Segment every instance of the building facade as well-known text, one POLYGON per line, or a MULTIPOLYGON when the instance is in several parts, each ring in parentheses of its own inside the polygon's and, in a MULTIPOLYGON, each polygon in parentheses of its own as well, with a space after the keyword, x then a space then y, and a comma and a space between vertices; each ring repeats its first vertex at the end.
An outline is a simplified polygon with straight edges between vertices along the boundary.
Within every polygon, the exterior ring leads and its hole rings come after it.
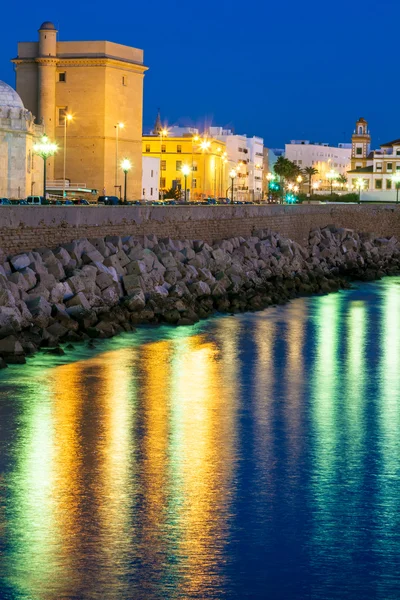
POLYGON ((357 189, 361 179, 362 185, 362 190, 361 195, 363 200, 386 201, 395 201, 397 197, 396 184, 399 185, 396 181, 397 176, 400 176, 400 139, 396 139, 387 143, 381 145, 379 149, 370 152, 370 133, 368 129, 368 123, 363 119, 359 119, 356 124, 356 128, 352 137, 352 168, 349 172, 350 182, 352 189, 357 189))
POLYGON ((164 192, 172 188, 184 189, 184 177, 182 173, 182 166, 187 165, 190 171, 187 177, 187 189, 192 200, 198 200, 209 197, 224 197, 226 192, 228 172, 226 156, 226 145, 219 140, 208 137, 201 137, 196 133, 181 131, 179 136, 174 134, 174 128, 170 128, 165 135, 161 134, 144 135, 142 142, 143 157, 157 157, 160 161, 160 190, 164 192))
POLYGON ((339 175, 345 175, 351 166, 351 145, 342 143, 337 146, 331 146, 325 143, 314 143, 307 140, 292 140, 290 143, 285 145, 285 157, 299 166, 302 170, 307 167, 313 167, 318 171, 318 175, 314 177, 322 183, 326 183, 327 179, 326 174, 333 170, 339 175))
POLYGON ((39 30, 39 39, 35 42, 23 42, 18 44, 18 55, 13 61, 16 71, 16 88, 26 107, 36 118, 36 123, 42 123, 49 138, 58 144, 60 150, 47 164, 48 179, 60 181, 64 176, 64 140, 66 140, 65 178, 70 182, 83 184, 87 188, 97 190, 99 194, 112 195, 119 192, 123 181, 123 174, 120 168, 120 159, 129 158, 133 166, 130 176, 130 188, 132 197, 141 198, 142 184, 141 143, 142 126, 143 78, 146 68, 143 63, 143 50, 105 41, 63 42, 57 41, 57 30, 51 22, 44 22, 39 30), (66 114, 71 114, 73 118, 66 127, 66 114))
POLYGON ((160 168, 160 157, 144 156, 142 158, 142 194, 141 198, 144 200, 155 201, 159 199, 160 168))
POLYGON ((234 182, 234 195, 237 200, 261 200, 263 191, 262 189, 264 172, 263 157, 263 153, 264 143, 262 138, 256 137, 249 138, 245 135, 240 135, 234 134, 232 130, 219 127, 209 127, 208 134, 225 143, 227 154, 229 170, 234 169, 238 172, 234 182))
POLYGON ((43 159, 33 153, 33 146, 43 136, 43 126, 35 125, 32 113, 25 108, 21 99, 15 91, 5 83, 0 80, 0 197, 5 197, 11 199, 21 199, 32 194, 39 195, 43 194, 43 159))

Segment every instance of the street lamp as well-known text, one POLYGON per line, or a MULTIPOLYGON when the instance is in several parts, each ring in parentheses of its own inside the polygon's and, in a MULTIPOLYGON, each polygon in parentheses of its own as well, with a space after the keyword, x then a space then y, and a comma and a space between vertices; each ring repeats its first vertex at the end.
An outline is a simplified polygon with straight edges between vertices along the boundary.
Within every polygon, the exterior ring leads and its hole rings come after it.
POLYGON ((392 181, 394 182, 396 190, 396 204, 398 204, 399 198, 400 179, 400 174, 395 173, 391 178, 392 181))
POLYGON ((359 205, 361 201, 361 192, 364 187, 364 181, 362 178, 358 178, 355 183, 356 188, 358 188, 359 194, 359 205))
MULTIPOLYGON (((115 166, 115 190, 119 189, 118 188, 118 150, 119 134, 119 130, 124 128, 124 123, 118 122, 120 123, 118 123, 114 125, 116 134, 116 145, 115 166)), ((120 191, 120 195, 119 199, 121 200, 121 189, 120 191)))
POLYGON ((163 149, 162 151, 163 141, 163 137, 165 137, 168 135, 168 131, 166 128, 162 128, 159 133, 160 137, 160 190, 161 200, 163 200, 164 194, 162 183, 162 178, 163 180, 162 173, 163 169, 162 168, 162 155, 163 149))
POLYGON ((68 122, 72 121, 73 117, 71 114, 65 114, 64 119, 64 147, 63 168, 63 199, 65 198, 66 194, 65 190, 66 168, 66 146, 67 126, 67 122, 68 122))
POLYGON ((296 179, 296 180, 299 185, 300 186, 303 180, 303 177, 300 175, 299 174, 297 178, 296 179))
POLYGON ((237 173, 235 169, 232 169, 229 174, 229 175, 231 179, 231 202, 233 205, 234 199, 234 180, 237 174, 237 173))
POLYGON ((125 158, 126 159, 123 159, 121 163, 121 167, 124 173, 124 204, 126 204, 127 200, 127 176, 128 172, 132 167, 132 165, 129 159, 125 158))
POLYGON ((43 196, 46 201, 46 185, 47 163, 47 159, 52 156, 57 152, 58 148, 57 144, 50 142, 47 136, 45 134, 39 143, 33 144, 33 153, 42 157, 44 162, 43 181, 43 196))
POLYGON ((206 151, 210 148, 211 144, 211 142, 205 139, 202 139, 204 140, 200 143, 200 147, 203 153, 203 192, 204 198, 206 195, 206 151))
POLYGON ((187 176, 190 174, 191 170, 189 166, 185 164, 185 165, 182 166, 181 171, 184 177, 185 186, 184 189, 185 191, 184 196, 184 200, 186 204, 187 200, 187 176))
POLYGON ((338 175, 333 169, 326 174, 326 178, 330 181, 331 195, 333 194, 333 181, 337 179, 338 175))

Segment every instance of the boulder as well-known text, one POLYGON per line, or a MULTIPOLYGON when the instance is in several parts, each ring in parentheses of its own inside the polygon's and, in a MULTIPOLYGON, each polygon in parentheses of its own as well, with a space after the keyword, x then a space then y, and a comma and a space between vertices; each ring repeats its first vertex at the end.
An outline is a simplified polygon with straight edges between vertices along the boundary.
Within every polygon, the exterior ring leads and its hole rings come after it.
POLYGON ((28 267, 31 261, 28 255, 29 254, 18 254, 20 255, 12 256, 9 260, 10 262, 13 268, 13 269, 17 271, 25 268, 28 267))

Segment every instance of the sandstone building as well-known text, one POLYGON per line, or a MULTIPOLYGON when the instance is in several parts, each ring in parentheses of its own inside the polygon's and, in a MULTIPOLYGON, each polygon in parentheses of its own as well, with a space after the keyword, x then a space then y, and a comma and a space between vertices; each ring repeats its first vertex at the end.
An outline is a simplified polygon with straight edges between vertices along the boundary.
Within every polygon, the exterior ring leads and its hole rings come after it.
POLYGON ((43 160, 32 152, 33 145, 39 140, 43 133, 43 127, 34 123, 34 117, 30 111, 26 110, 20 97, 11 87, 4 82, 0 81, 0 197, 5 197, 11 199, 20 199, 32 194, 42 194, 43 188, 43 160))
POLYGON ((16 88, 25 105, 36 117, 36 123, 43 123, 47 136, 58 144, 59 150, 55 157, 48 161, 48 180, 62 180, 64 171, 64 139, 66 114, 72 114, 73 120, 67 123, 65 180, 110 195, 116 193, 116 186, 123 184, 123 174, 120 168, 121 158, 129 158, 133 166, 129 176, 130 198, 141 198, 142 167, 141 162, 143 85, 144 67, 142 50, 106 41, 84 41, 70 42, 57 40, 57 30, 51 22, 44 22, 39 29, 39 41, 18 43, 18 55, 13 61, 16 68, 16 88))

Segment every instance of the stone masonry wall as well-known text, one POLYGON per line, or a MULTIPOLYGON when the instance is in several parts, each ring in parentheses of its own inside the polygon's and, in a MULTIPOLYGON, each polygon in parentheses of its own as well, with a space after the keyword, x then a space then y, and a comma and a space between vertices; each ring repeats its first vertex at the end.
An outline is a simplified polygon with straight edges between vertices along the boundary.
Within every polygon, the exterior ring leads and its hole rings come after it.
POLYGON ((103 207, 95 206, 53 207, 49 206, 37 207, 18 206, 0 207, 0 247, 7 255, 42 247, 54 247, 75 239, 101 237, 109 235, 131 235, 136 236, 153 233, 160 237, 170 237, 174 239, 202 239, 210 243, 215 240, 237 236, 249 237, 255 229, 268 228, 303 245, 307 243, 310 230, 316 227, 323 227, 329 224, 374 233, 379 236, 400 236, 400 206, 388 205, 321 205, 305 204, 296 206, 269 205, 265 206, 244 205, 226 206, 183 206, 153 207, 129 206, 103 207))

